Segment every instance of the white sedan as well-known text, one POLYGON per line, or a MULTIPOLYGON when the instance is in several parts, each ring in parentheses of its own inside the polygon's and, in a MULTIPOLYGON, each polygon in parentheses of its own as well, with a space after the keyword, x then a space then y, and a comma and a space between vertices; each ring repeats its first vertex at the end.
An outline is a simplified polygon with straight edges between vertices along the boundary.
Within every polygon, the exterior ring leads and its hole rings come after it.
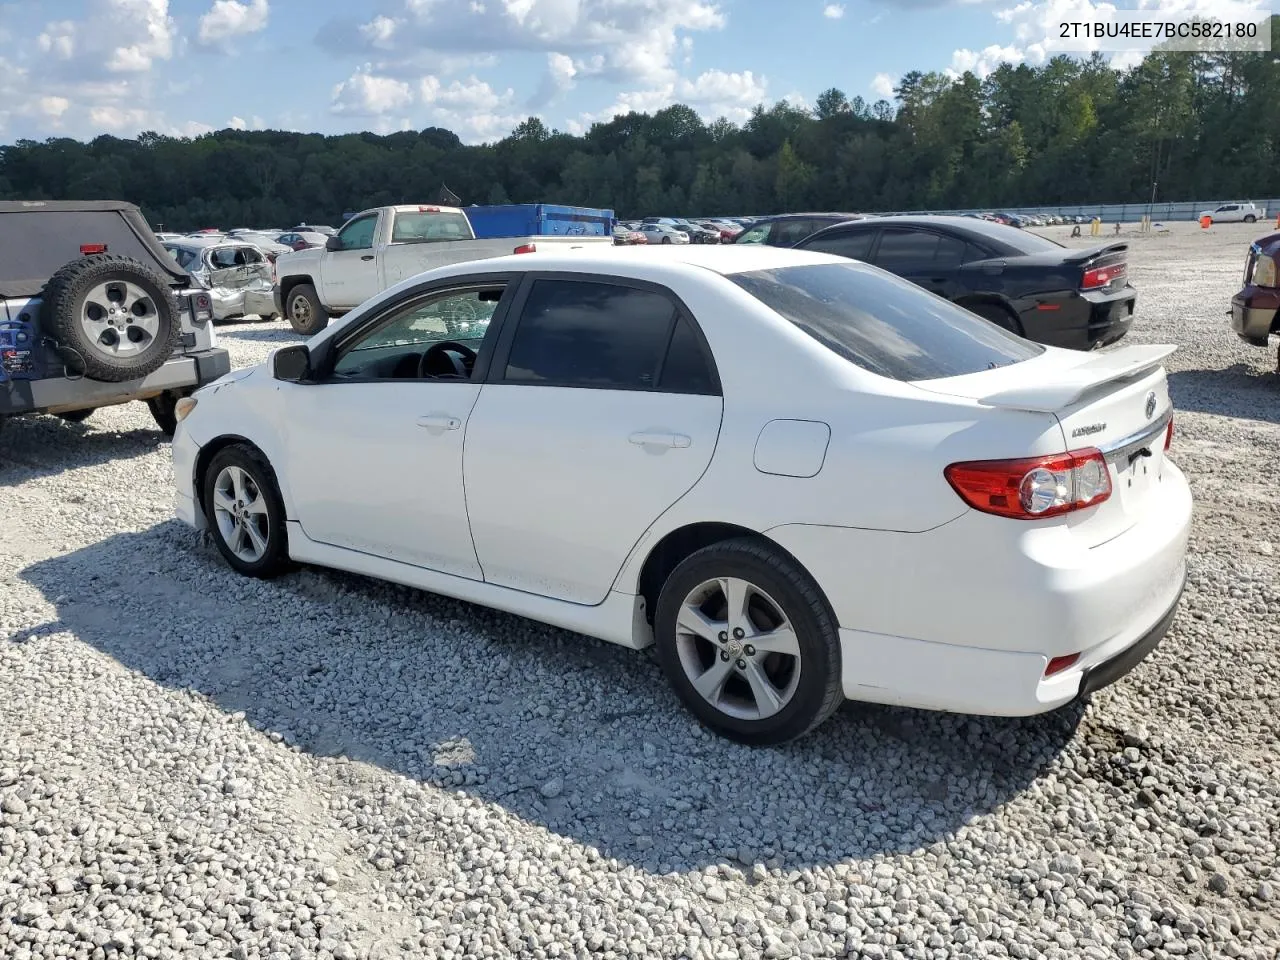
POLYGON ((1053 709, 1119 678, 1163 638, 1182 594, 1192 503, 1185 477, 1167 456, 1173 420, 1162 361, 1174 348, 1132 345, 1099 355, 1036 345, 883 270, 835 256, 763 246, 667 247, 641 259, 608 249, 510 256, 440 268, 388 289, 306 343, 278 349, 267 364, 234 372, 183 401, 173 449, 179 518, 212 534, 228 563, 246 576, 275 576, 295 561, 356 572, 479 603, 637 649, 652 645, 680 699, 720 734, 749 743, 781 743, 816 727, 846 698, 978 714, 1029 715, 1053 709))

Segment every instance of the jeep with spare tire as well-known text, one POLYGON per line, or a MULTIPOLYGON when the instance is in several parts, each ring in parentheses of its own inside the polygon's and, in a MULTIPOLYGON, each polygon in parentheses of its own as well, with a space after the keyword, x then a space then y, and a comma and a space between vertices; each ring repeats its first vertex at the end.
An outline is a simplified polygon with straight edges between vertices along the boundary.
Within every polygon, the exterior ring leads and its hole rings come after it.
POLYGON ((0 201, 0 428, 8 417, 44 412, 72 422, 83 421, 98 408, 137 400, 146 402, 159 428, 171 437, 176 426, 176 402, 231 370, 228 351, 216 346, 212 301, 159 243, 137 205, 116 201, 0 201))

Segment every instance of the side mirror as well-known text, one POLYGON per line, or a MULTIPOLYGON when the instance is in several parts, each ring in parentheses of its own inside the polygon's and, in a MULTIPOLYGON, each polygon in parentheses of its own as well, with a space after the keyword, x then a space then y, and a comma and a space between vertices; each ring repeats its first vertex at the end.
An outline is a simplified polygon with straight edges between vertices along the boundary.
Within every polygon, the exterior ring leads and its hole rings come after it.
POLYGON ((292 345, 277 350, 273 357, 273 375, 275 379, 288 382, 298 382, 306 379, 311 375, 310 354, 306 345, 292 345))
POLYGON ((334 235, 327 238, 325 245, 325 249, 330 252, 335 252, 340 251, 344 248, 340 237, 334 235))

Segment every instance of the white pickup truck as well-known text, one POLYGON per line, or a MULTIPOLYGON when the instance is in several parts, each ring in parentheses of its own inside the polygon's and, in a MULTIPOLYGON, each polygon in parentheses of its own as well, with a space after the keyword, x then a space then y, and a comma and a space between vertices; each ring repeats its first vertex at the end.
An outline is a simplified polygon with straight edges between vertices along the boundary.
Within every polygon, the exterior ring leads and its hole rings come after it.
POLYGON ((325 328, 330 317, 345 313, 371 297, 405 279, 440 266, 547 248, 577 247, 613 243, 612 236, 530 236, 477 239, 463 209, 433 205, 382 206, 356 214, 322 247, 281 255, 276 261, 276 308, 298 333, 310 336, 325 328))

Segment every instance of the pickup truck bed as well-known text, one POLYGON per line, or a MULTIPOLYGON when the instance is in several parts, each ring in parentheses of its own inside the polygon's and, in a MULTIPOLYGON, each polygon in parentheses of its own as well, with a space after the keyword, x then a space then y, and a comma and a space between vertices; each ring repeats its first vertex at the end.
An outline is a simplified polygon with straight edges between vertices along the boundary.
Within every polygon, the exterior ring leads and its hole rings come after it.
POLYGON ((300 334, 311 335, 324 328, 329 318, 347 312, 382 291, 406 279, 444 265, 508 255, 532 244, 540 249, 612 244, 612 236, 526 236, 477 239, 463 209, 430 205, 408 205, 376 208, 358 214, 349 220, 323 249, 311 249, 283 255, 277 259, 277 308, 300 334))

